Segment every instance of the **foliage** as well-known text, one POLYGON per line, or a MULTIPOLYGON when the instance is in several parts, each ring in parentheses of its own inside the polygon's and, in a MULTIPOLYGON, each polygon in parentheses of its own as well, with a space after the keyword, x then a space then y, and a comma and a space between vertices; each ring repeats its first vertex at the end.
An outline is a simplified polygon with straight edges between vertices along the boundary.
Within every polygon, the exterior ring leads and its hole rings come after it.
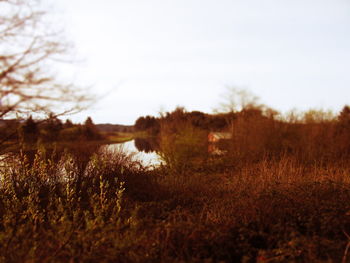
MULTIPOLYGON (((206 115, 198 113, 192 114, 180 109, 159 118, 158 150, 167 163, 151 171, 126 154, 109 152, 102 149, 92 156, 84 156, 87 150, 50 158, 41 150, 33 160, 23 155, 6 162, 7 166, 1 168, 0 207, 0 261, 20 262, 192 262, 345 262, 349 261, 350 231, 350 195, 349 134, 344 111, 336 118, 327 118, 318 111, 290 121, 280 119, 260 108, 246 108, 231 115, 226 129, 232 131, 233 139, 223 142, 228 148, 228 152, 221 156, 212 156, 207 153, 207 130, 200 126, 208 119, 206 115)), ((79 147, 75 142, 74 149, 79 147)))
POLYGON ((202 166, 206 159, 207 145, 207 133, 204 131, 191 125, 188 121, 177 120, 176 122, 172 122, 162 121, 159 146, 159 153, 162 158, 169 167, 169 168, 177 173, 182 173, 187 171, 192 168, 195 169, 202 166))
POLYGON ((135 121, 135 125, 134 126, 136 131, 147 131, 151 134, 153 135, 158 133, 159 131, 159 122, 155 117, 147 116, 145 117, 140 117, 135 121))
POLYGON ((275 161, 266 159, 254 164, 248 163, 224 172, 192 172, 168 176, 159 170, 148 172, 125 155, 102 152, 93 157, 84 169, 79 168, 72 155, 64 155, 59 162, 54 162, 39 153, 31 164, 24 156, 13 160, 14 164, 3 170, 0 200, 0 249, 1 261, 12 262, 62 262, 73 261, 164 262, 263 262, 267 261, 278 262, 292 261, 313 262, 320 261, 339 262, 344 255, 345 248, 349 240, 347 235, 350 231, 350 185, 349 176, 350 168, 347 163, 329 164, 323 167, 306 166, 295 159, 285 158, 275 161))
POLYGON ((205 130, 220 130, 224 129, 227 125, 227 119, 233 115, 231 113, 225 114, 217 114, 213 115, 207 114, 197 111, 187 112, 183 107, 178 107, 173 111, 164 113, 158 118, 150 116, 142 117, 138 118, 135 123, 135 127, 136 131, 147 131, 151 136, 155 136, 159 135, 161 131, 161 127, 162 123, 166 122, 170 123, 180 121, 187 121, 193 126, 200 129, 205 130))
MULTIPOLYGON (((7 130, 1 134, 0 147, 0 152, 6 152, 18 144, 17 137, 18 125, 14 126, 6 120, 13 119, 20 119, 32 114, 35 118, 47 118, 51 121, 53 116, 58 116, 79 111, 86 107, 87 102, 91 102, 91 98, 87 95, 86 91, 69 82, 65 81, 55 72, 59 64, 63 62, 72 62, 72 58, 69 53, 71 46, 65 39, 62 32, 52 20, 52 16, 45 11, 44 4, 39 0, 1 0, 0 5, 0 120, 7 130)), ((28 137, 29 131, 21 130, 21 141, 35 142, 38 136, 34 134, 28 137)), ((50 129, 45 129, 43 136, 50 141, 57 139, 57 134, 50 129)), ((19 129, 28 129, 23 126, 19 129)))
POLYGON ((262 106, 258 104, 259 98, 246 88, 233 87, 229 86, 228 88, 227 86, 226 92, 223 96, 223 100, 224 100, 220 105, 219 109, 215 110, 219 112, 224 112, 233 113, 241 111, 245 109, 261 107, 262 106))
POLYGON ((82 140, 95 141, 103 139, 103 137, 98 130, 90 117, 89 116, 83 125, 78 124, 74 124, 70 121, 66 121, 63 125, 62 121, 55 116, 51 115, 48 119, 41 121, 35 120, 30 116, 23 124, 19 124, 19 134, 22 142, 27 143, 46 142, 48 143, 60 141, 80 141, 82 140))
MULTIPOLYGON (((179 155, 185 153, 185 158, 181 159, 180 168, 161 168, 151 171, 145 170, 139 163, 131 161, 131 157, 118 153, 100 152, 93 156, 88 164, 82 167, 77 161, 79 156, 64 155, 59 162, 46 159, 44 153, 39 153, 31 164, 23 155, 9 163, 7 168, 3 168, 0 201, 0 252, 2 261, 44 262, 89 261, 147 262, 197 262, 302 261, 306 262, 325 261, 340 261, 349 242, 347 235, 350 231, 350 187, 348 162, 335 162, 306 164, 294 158, 284 156, 276 160, 266 158, 259 161, 246 160, 233 167, 220 170, 225 163, 213 163, 208 159, 211 169, 199 170, 195 168, 194 156, 180 147, 179 155)), ((178 130, 177 144, 189 150, 197 144, 197 130, 187 123, 177 124, 178 130)))
POLYGON ((130 213, 123 207, 125 202, 123 197, 124 193, 132 197, 131 191, 125 191, 125 186, 137 187, 138 181, 139 164, 131 161, 130 157, 120 153, 113 153, 104 151, 92 157, 86 168, 81 169, 73 156, 69 154, 63 155, 59 163, 50 158, 46 159, 44 153, 39 152, 31 164, 24 154, 9 160, 8 166, 2 167, 1 174, 0 201, 0 262, 45 262, 77 260, 82 261, 94 261, 108 257, 112 260, 118 260, 121 256, 117 251, 124 250, 124 260, 129 257, 131 261, 134 255, 128 251, 128 245, 135 242, 134 226, 135 222, 130 213))
POLYGON ((23 143, 24 142, 36 142, 36 141, 38 137, 38 131, 39 133, 38 125, 33 119, 31 115, 25 122, 24 124, 19 127, 19 135, 23 143))
POLYGON ((343 124, 343 125, 350 126, 350 107, 348 106, 344 106, 338 117, 339 122, 343 124))
POLYGON ((35 112, 47 114, 54 110, 60 109, 64 112, 74 109, 87 97, 78 88, 59 80, 60 79, 47 69, 56 66, 55 61, 70 61, 65 57, 69 48, 69 44, 64 41, 60 31, 49 26, 51 21, 49 17, 38 1, 34 0, 25 1, 21 0, 4 0, 0 2, 0 38, 1 42, 0 65, 0 93, 1 97, 0 118, 9 117, 14 117, 18 114, 35 112), (62 108, 62 102, 66 102, 66 107, 62 108))
POLYGON ((83 128, 83 136, 88 140, 97 140, 102 138, 102 137, 99 133, 99 132, 96 127, 94 123, 93 122, 91 117, 88 117, 85 122, 83 128))

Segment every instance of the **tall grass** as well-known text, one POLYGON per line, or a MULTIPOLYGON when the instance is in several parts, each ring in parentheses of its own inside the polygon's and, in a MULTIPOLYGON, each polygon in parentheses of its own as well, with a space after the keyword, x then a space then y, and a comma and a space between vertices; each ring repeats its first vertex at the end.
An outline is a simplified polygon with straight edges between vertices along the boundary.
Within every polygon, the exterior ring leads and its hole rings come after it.
POLYGON ((204 174, 198 173, 180 177, 164 177, 158 181, 162 190, 162 198, 156 202, 144 204, 144 212, 143 217, 147 216, 155 220, 149 226, 153 248, 158 248, 161 252, 153 257, 164 262, 182 261, 187 262, 254 262, 258 261, 265 262, 340 262, 349 241, 347 236, 350 232, 350 167, 343 164, 321 167, 307 167, 291 157, 273 161, 266 159, 253 165, 244 165, 237 169, 215 174, 204 174))
POLYGON ((306 165, 295 158, 287 157, 276 160, 267 159, 214 173, 205 173, 197 170, 184 172, 176 175, 165 168, 150 171, 129 160, 127 156, 120 154, 103 153, 93 156, 85 170, 80 170, 72 155, 67 155, 56 163, 38 154, 31 165, 23 155, 3 173, 0 191, 0 253, 2 262, 108 262, 263 262, 310 262, 321 261, 340 262, 342 258, 350 259, 344 252, 349 240, 347 236, 350 232, 350 165, 341 162, 322 166, 306 165))
POLYGON ((60 161, 56 162, 51 158, 46 158, 42 153, 38 152, 33 162, 29 162, 25 154, 13 158, 11 163, 3 168, 0 190, 0 262, 66 262, 70 260, 77 261, 98 261, 102 259, 116 260, 120 259, 132 261, 133 252, 128 250, 128 246, 138 239, 133 233, 134 221, 131 210, 124 207, 125 202, 124 193, 133 198, 133 191, 126 191, 124 187, 133 188, 142 187, 142 180, 139 180, 141 168, 127 156, 122 153, 113 153, 105 152, 94 155, 84 170, 77 164, 73 155, 67 154, 63 155, 60 161), (119 252, 123 250, 123 257, 119 252))
POLYGON ((61 159, 56 156, 48 157, 44 151, 39 151, 33 160, 22 153, 1 170, 2 177, 0 191, 0 261, 5 262, 350 262, 350 170, 347 126, 340 126, 336 121, 287 123, 250 113, 236 117, 232 125, 233 139, 227 142, 228 152, 223 156, 212 156, 207 153, 206 131, 185 120, 161 123, 159 143, 162 156, 168 163, 152 170, 147 169, 130 156, 117 152, 102 151, 95 154, 64 154, 61 159))
POLYGON ((198 168, 205 162, 207 154, 207 133, 204 131, 191 125, 188 121, 179 121, 175 123, 164 123, 161 125, 160 142, 160 149, 159 154, 165 162, 170 170, 178 174, 183 174, 186 170, 198 168))

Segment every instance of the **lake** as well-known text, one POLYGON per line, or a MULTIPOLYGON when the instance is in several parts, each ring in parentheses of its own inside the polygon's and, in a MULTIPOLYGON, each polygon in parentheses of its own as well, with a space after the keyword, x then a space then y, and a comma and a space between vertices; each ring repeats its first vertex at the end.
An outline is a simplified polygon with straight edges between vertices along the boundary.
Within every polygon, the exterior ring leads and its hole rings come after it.
MULTIPOLYGON (((156 153, 155 149, 149 146, 149 141, 143 140, 133 140, 122 143, 118 143, 101 146, 101 148, 110 151, 123 152, 132 155, 132 159, 141 163, 145 167, 151 169, 161 165, 163 162, 160 156, 156 153)), ((3 179, 3 173, 6 169, 9 164, 18 162, 19 159, 14 155, 6 154, 2 154, 4 155, 0 155, 0 184, 3 179)), ((91 156, 92 153, 87 153, 88 156, 91 156)), ((86 159, 86 166, 88 162, 86 159)))
MULTIPOLYGON (((78 156, 78 161, 83 164, 83 166, 87 165, 93 153, 97 151, 99 147, 103 149, 107 149, 109 151, 123 152, 131 155, 133 160, 140 162, 144 167, 148 167, 150 169, 160 166, 163 162, 160 157, 155 150, 157 146, 155 142, 149 139, 138 139, 120 143, 110 144, 90 149, 89 147, 80 149, 77 147, 70 149, 78 151, 74 154, 73 150, 73 156, 78 156)), ((4 154, 0 156, 0 183, 3 178, 3 172, 5 171, 9 164, 12 165, 19 161, 15 154, 4 154)), ((28 154, 30 164, 33 162, 36 151, 34 151, 28 154)))
POLYGON ((121 151, 133 155, 133 160, 140 161, 144 166, 149 167, 155 167, 159 166, 162 162, 161 157, 154 151, 149 150, 145 151, 146 150, 141 150, 139 146, 135 140, 131 140, 123 143, 110 144, 105 146, 107 150, 117 151, 121 151))

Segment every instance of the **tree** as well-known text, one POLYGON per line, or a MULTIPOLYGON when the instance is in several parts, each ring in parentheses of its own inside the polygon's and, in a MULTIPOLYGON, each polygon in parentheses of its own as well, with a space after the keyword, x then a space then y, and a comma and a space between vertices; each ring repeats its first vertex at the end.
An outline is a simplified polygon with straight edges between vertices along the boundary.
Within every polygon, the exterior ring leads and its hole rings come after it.
POLYGON ((89 117, 85 120, 84 127, 84 135, 86 139, 91 140, 97 140, 102 138, 98 130, 91 117, 89 117))
POLYGON ((341 111, 338 116, 337 135, 339 137, 341 148, 345 149, 346 151, 350 153, 350 107, 346 104, 341 111))
POLYGON ((68 52, 69 44, 62 41, 61 33, 46 26, 50 23, 47 13, 43 11, 38 0, 0 0, 0 118, 12 118, 19 115, 37 113, 48 115, 48 113, 55 111, 62 113, 70 112, 77 109, 78 102, 84 101, 86 97, 81 90, 74 87, 70 84, 59 81, 55 74, 49 71, 59 61, 66 60, 64 56, 68 52), (62 108, 62 102, 66 102, 64 108, 62 108))
MULTIPOLYGON (((54 111, 56 116, 81 110, 83 108, 83 104, 89 101, 83 90, 76 87, 69 83, 60 80, 53 70, 58 63, 71 61, 65 56, 69 55, 70 44, 63 40, 62 31, 50 27, 50 18, 48 14, 42 7, 39 0, 0 0, 0 119, 22 118, 32 114, 34 118, 46 118, 54 111)), ((0 142, 0 151, 6 151, 5 143, 12 139, 16 133, 15 128, 10 132, 0 142)))
POLYGON ((154 134, 158 133, 159 129, 159 125, 158 120, 154 117, 150 116, 142 117, 144 116, 140 117, 135 121, 135 125, 134 126, 137 132, 138 131, 143 131, 147 130, 151 133, 154 134))
POLYGON ((227 91, 226 92, 223 96, 223 102, 219 104, 219 109, 215 110, 219 112, 234 113, 241 111, 248 108, 258 108, 262 106, 258 103, 259 99, 259 98, 253 94, 253 93, 246 89, 234 87, 227 87, 227 91))
POLYGON ((64 124, 63 127, 63 128, 67 129, 65 128, 70 128, 74 127, 74 125, 70 119, 67 119, 64 124))
POLYGON ((38 133, 39 131, 37 123, 33 120, 32 116, 30 116, 25 122, 24 124, 20 126, 19 130, 19 134, 23 142, 36 142, 36 141, 38 137, 38 133))
POLYGON ((43 123, 41 131, 41 136, 43 141, 53 142, 58 140, 58 137, 60 132, 63 128, 63 125, 61 120, 57 118, 58 117, 53 114, 50 114, 48 119, 43 123))
POLYGON ((350 127, 350 107, 348 106, 344 106, 342 110, 339 114, 338 119, 339 121, 342 125, 350 127))
POLYGON ((322 123, 329 122, 333 121, 335 118, 332 112, 333 111, 325 111, 321 109, 310 109, 304 113, 303 120, 304 123, 309 124, 318 124, 322 123))

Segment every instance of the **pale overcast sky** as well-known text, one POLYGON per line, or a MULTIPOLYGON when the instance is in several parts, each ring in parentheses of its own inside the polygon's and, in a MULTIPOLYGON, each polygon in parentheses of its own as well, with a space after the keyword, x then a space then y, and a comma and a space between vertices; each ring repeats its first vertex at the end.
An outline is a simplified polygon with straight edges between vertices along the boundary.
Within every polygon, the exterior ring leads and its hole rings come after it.
POLYGON ((76 121, 83 121, 89 114, 96 123, 114 123, 133 124, 136 118, 142 115, 157 115, 160 109, 172 110, 178 105, 184 106, 189 110, 198 110, 210 113, 219 103, 226 86, 248 87, 251 91, 260 97, 262 102, 280 111, 286 111, 293 108, 303 110, 317 107, 337 111, 346 104, 350 104, 350 0, 60 0, 55 3, 56 8, 62 15, 68 38, 74 43, 78 57, 84 59, 84 63, 77 63, 78 72, 76 77, 78 82, 93 84, 93 91, 99 95, 109 93, 89 110, 70 118, 76 121))

